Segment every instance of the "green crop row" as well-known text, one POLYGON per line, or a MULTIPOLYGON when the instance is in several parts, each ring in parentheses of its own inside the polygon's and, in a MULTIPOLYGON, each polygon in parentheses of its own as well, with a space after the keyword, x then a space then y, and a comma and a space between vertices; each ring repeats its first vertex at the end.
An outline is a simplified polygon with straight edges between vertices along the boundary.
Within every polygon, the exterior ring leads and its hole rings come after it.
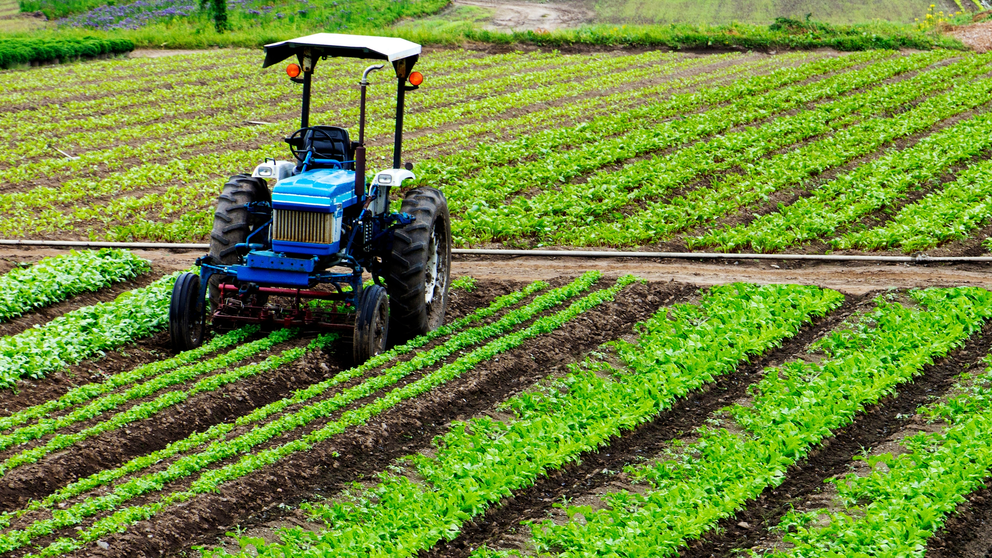
MULTIPOLYGON (((291 330, 277 330, 266 337, 237 347, 216 357, 181 367, 134 386, 122 392, 110 394, 64 415, 49 419, 40 419, 37 423, 20 428, 9 434, 0 435, 0 450, 26 443, 114 410, 132 401, 150 396, 170 387, 183 384, 206 374, 230 367, 293 338, 296 334, 291 330)), ((165 409, 181 403, 196 394, 215 390, 222 386, 251 376, 259 372, 256 368, 242 367, 230 371, 202 378, 187 389, 169 392, 149 401, 136 405, 105 420, 73 434, 56 435, 49 443, 31 448, 15 454, 0 462, 0 477, 19 465, 36 462, 44 456, 67 448, 84 440, 122 427, 135 421, 151 417, 165 409)))
POLYGON ((661 310, 639 327, 636 343, 615 342, 618 357, 628 366, 622 373, 599 361, 587 361, 587 368, 574 367, 571 374, 541 391, 519 395, 505 404, 517 417, 504 423, 485 417, 454 425, 449 433, 436 440, 432 458, 420 454, 410 458, 423 482, 411 482, 408 477, 389 473, 380 474, 382 483, 354 502, 310 506, 308 511, 328 524, 327 530, 319 533, 294 530, 283 533, 280 544, 264 544, 254 539, 258 556, 293 556, 305 549, 326 555, 373 556, 408 556, 429 548, 439 540, 456 537, 462 524, 515 491, 533 484, 537 478, 609 442, 610 438, 653 418, 679 398, 735 368, 740 361, 776 345, 796 333, 803 323, 836 307, 844 297, 835 292, 814 287, 733 285, 714 288, 697 305, 679 305, 661 310))
MULTIPOLYGON (((149 225, 129 225, 122 231, 115 233, 114 238, 144 235, 154 235, 169 240, 202 236, 209 228, 210 211, 205 208, 212 204, 216 188, 214 178, 205 183, 171 188, 156 196, 137 199, 116 196, 134 187, 147 188, 173 180, 177 171, 192 180, 211 177, 218 171, 223 172, 225 168, 233 172, 254 158, 259 159, 272 153, 263 148, 253 152, 243 153, 222 160, 219 169, 216 155, 212 154, 169 163, 166 167, 147 165, 111 177, 96 185, 85 179, 70 180, 57 189, 36 189, 29 193, 0 196, 0 201, 8 215, 3 228, 10 231, 18 230, 59 231, 70 230, 74 222, 82 221, 113 222, 132 222, 136 219, 120 218, 124 215, 139 215, 139 208, 159 210, 160 215, 142 215, 144 221, 151 221, 166 215, 184 215, 185 219, 167 228, 170 232, 163 232, 161 226, 149 225), (56 209, 43 209, 41 216, 30 208, 63 204, 80 196, 90 197, 116 191, 115 197, 106 208, 100 205, 79 208, 73 207, 71 216, 56 209)), ((485 100, 486 106, 508 108, 500 97, 485 100)), ((125 162, 128 158, 123 153, 117 159, 125 162)), ((563 95, 568 92, 568 88, 559 88, 563 95)), ((176 147, 161 146, 167 151, 176 147)), ((215 139, 217 134, 207 134, 215 139)), ((256 129, 252 133, 263 133, 256 129)))
POLYGON ((216 442, 197 454, 186 456, 170 464, 166 469, 117 485, 111 493, 84 500, 66 509, 52 510, 52 519, 36 521, 24 529, 12 530, 0 536, 0 544, 5 542, 12 548, 22 547, 32 539, 78 523, 102 511, 117 509, 113 514, 99 519, 75 538, 59 538, 40 552, 38 556, 54 556, 76 549, 110 532, 122 531, 135 521, 149 517, 168 505, 188 500, 198 494, 215 491, 220 484, 241 477, 294 453, 310 450, 314 445, 351 427, 356 426, 404 401, 437 387, 473 368, 479 363, 517 346, 525 340, 552 331, 592 307, 611 299, 617 288, 605 289, 587 296, 557 314, 540 318, 524 329, 509 333, 509 329, 587 290, 599 277, 599 273, 588 273, 570 284, 537 297, 525 307, 508 313, 496 323, 463 332, 445 344, 396 365, 377 376, 344 391, 331 398, 300 409, 230 440, 216 442), (475 344, 489 336, 505 335, 406 385, 396 388, 366 405, 346 411, 336 420, 292 441, 252 454, 251 449, 278 436, 285 435, 328 416, 354 402, 374 394, 424 366, 442 361, 459 349, 475 344), (235 462, 218 469, 205 471, 186 491, 171 493, 149 504, 119 509, 120 504, 150 492, 162 490, 166 484, 201 471, 210 465, 240 454, 248 454, 235 462))
MULTIPOLYGON (((435 339, 451 335, 475 323, 491 317, 504 309, 514 306, 530 296, 547 288, 547 283, 539 281, 530 284, 523 289, 497 298, 491 304, 440 328, 373 357, 358 367, 344 371, 329 379, 297 392, 292 396, 269 404, 239 418, 232 423, 218 424, 201 433, 197 433, 150 454, 136 458, 118 468, 105 470, 66 486, 43 499, 34 501, 21 510, 0 515, 0 527, 8 527, 12 519, 31 511, 50 509, 55 504, 66 501, 145 469, 162 461, 190 451, 208 442, 222 438, 234 429, 260 422, 276 414, 326 393, 330 389, 367 373, 423 346, 435 339)), ((429 359, 423 359, 422 363, 426 366, 429 359)))
POLYGON ((17 335, 0 338, 0 387, 11 387, 22 377, 40 378, 55 370, 97 355, 158 331, 167 324, 168 306, 173 285, 180 272, 159 279, 146 287, 125 292, 109 303, 101 303, 71 311, 40 326, 29 329, 17 335))
POLYGON ((840 249, 861 248, 869 250, 898 247, 907 252, 911 252, 934 247, 943 242, 967 238, 971 232, 989 223, 992 218, 992 161, 982 161, 963 170, 952 183, 946 185, 917 202, 904 207, 886 225, 867 231, 851 232, 832 241, 833 246, 840 249))
POLYGON ((47 38, 25 37, 0 37, 0 69, 37 62, 64 61, 80 58, 91 58, 106 54, 120 54, 132 51, 135 43, 126 39, 103 39, 91 37, 81 38, 47 38))
MULTIPOLYGON (((169 471, 130 481, 115 487, 111 494, 88 499, 65 510, 56 510, 52 512, 52 519, 35 521, 23 530, 13 530, 0 535, 0 552, 6 552, 22 547, 37 537, 53 534, 57 529, 70 525, 76 524, 84 518, 105 510, 112 509, 120 502, 137 496, 145 492, 161 487, 166 477, 176 474, 171 466, 169 471)), ((244 366, 231 371, 243 377, 256 375, 290 363, 303 357, 306 353, 322 349, 330 344, 337 337, 336 333, 319 337, 306 346, 289 349, 277 355, 271 355, 261 362, 244 366)), ((154 406, 136 406, 127 412, 118 415, 108 428, 115 428, 132 421, 147 418, 148 414, 158 411, 154 406)), ((7 467, 14 467, 20 462, 29 462, 30 456, 26 456, 21 460, 8 459, 5 464, 10 463, 7 467)), ((80 433, 54 439, 82 439, 88 434, 85 430, 80 433)), ((280 330, 283 340, 296 334, 293 330, 280 330)))
MULTIPOLYGON (((187 180, 206 179, 227 167, 230 172, 242 167, 255 156, 260 160, 265 154, 272 155, 264 148, 247 153, 237 153, 218 167, 217 155, 212 153, 186 160, 174 160, 166 165, 146 164, 109 177, 95 184, 91 180, 77 176, 55 188, 43 188, 0 197, 1 202, 9 214, 3 229, 13 235, 17 229, 35 231, 40 226, 49 230, 58 230, 79 221, 118 219, 120 211, 129 214, 135 211, 134 204, 146 207, 160 205, 182 214, 191 209, 185 205, 168 204, 156 198, 139 200, 118 196, 134 187, 147 188, 174 180, 175 173, 183 173, 187 180), (76 198, 91 198, 114 194, 111 208, 77 208, 70 203, 76 198), (67 205, 73 208, 72 216, 63 215, 51 205, 59 206, 67 205), (47 207, 40 216, 33 208, 47 207)), ((77 161, 52 160, 44 165, 28 165, 11 170, 28 174, 14 178, 22 180, 40 173, 51 175, 56 166, 64 171, 97 168, 104 171, 114 169, 116 165, 126 165, 133 157, 142 157, 149 150, 165 155, 172 153, 177 157, 188 149, 205 147, 196 142, 256 141, 274 127, 262 126, 246 131, 242 128, 176 137, 169 133, 169 141, 161 144, 157 142, 137 146, 123 145, 117 148, 87 154, 77 161), (104 161, 120 161, 110 165, 104 161)), ((213 198, 216 182, 212 180, 198 189, 186 185, 169 190, 176 196, 185 196, 208 190, 213 198)), ((156 128, 176 132, 185 126, 181 120, 156 124, 156 128)), ((487 106, 500 107, 503 111, 511 104, 505 99, 495 97, 484 102, 487 106)), ((553 90, 558 94, 569 93, 569 88, 558 87, 553 90)), ((610 59, 604 62, 616 66, 620 62, 610 59)), ((194 229, 198 235, 203 227, 198 223, 194 229)), ((475 109, 482 110, 482 102, 475 102, 475 109)), ((379 132, 385 135, 387 131, 384 124, 379 132)), ((121 218, 119 222, 128 222, 134 219, 121 218)), ((269 149, 276 150, 280 146, 274 145, 269 149)), ((543 60, 537 60, 542 64, 548 64, 543 60)))
POLYGON ((670 556, 703 533, 714 528, 719 519, 729 517, 769 487, 778 486, 785 478, 787 470, 836 430, 853 422, 859 413, 923 372, 923 368, 962 344, 992 316, 992 293, 974 287, 909 292, 919 310, 877 298, 877 308, 853 328, 832 332, 813 345, 823 358, 793 361, 765 371, 762 381, 748 389, 752 400, 746 405, 737 403, 724 412, 736 423, 736 428, 701 427, 692 443, 678 450, 675 458, 629 470, 633 476, 649 484, 643 492, 619 491, 604 496, 605 508, 594 510, 588 506, 567 508, 571 520, 560 526, 546 520, 532 529, 534 548, 543 556, 606 556, 619 547, 632 555, 670 556))
MULTIPOLYGON (((501 203, 511 195, 533 186, 545 188, 566 179, 639 154, 670 145, 670 129, 685 130, 678 119, 647 127, 643 123, 686 113, 704 106, 735 100, 736 105, 706 112, 704 118, 718 114, 723 118, 740 110, 740 105, 749 106, 766 102, 765 110, 771 110, 787 101, 792 91, 779 88, 816 76, 887 56, 873 53, 820 60, 795 68, 786 68, 765 76, 755 76, 715 90, 681 94, 648 106, 594 120, 571 128, 550 130, 519 140, 491 146, 482 146, 477 150, 434 161, 417 176, 421 183, 442 185, 453 211, 459 213, 478 203, 501 203), (521 153, 537 153, 543 155, 533 161, 513 166, 502 166, 519 158, 521 153), (774 89, 773 94, 761 95, 774 89), (560 149, 569 145, 573 149, 560 149)), ((725 126, 695 136, 726 130, 725 126)))
MULTIPOLYGON (((660 83, 642 87, 627 84, 621 89, 607 95, 581 99, 559 106, 552 106, 513 118, 491 119, 465 124, 456 128, 403 140, 405 149, 418 150, 442 146, 478 135, 512 131, 518 136, 525 132, 531 133, 564 122, 571 122, 578 118, 585 120, 611 113, 629 110, 632 106, 668 93, 695 86, 703 83, 751 73, 761 73, 773 66, 768 58, 760 58, 751 60, 743 59, 742 55, 734 53, 686 61, 682 64, 670 66, 654 77, 669 78, 660 83), (714 65, 712 69, 687 76, 678 76, 680 70, 699 67, 714 65), (718 65, 733 61, 724 68, 718 65)), ((777 61, 776 67, 793 64, 798 60, 809 60, 808 52, 801 57, 794 54, 784 56, 777 61)))
MULTIPOLYGON (((246 61, 232 68, 223 68, 189 74, 193 81, 174 88, 149 91, 147 95, 128 95, 126 90, 120 91, 121 95, 94 100, 74 101, 60 107, 59 119, 32 127, 21 120, 13 121, 4 133, 17 137, 43 132, 56 134, 71 130, 70 135, 60 137, 60 142, 79 147, 98 146, 139 138, 164 139, 164 133, 144 125, 154 123, 165 115, 184 120, 194 132, 243 122, 245 118, 267 121, 299 108, 299 99, 283 72, 273 69, 259 73, 252 63, 246 61), (210 118, 196 117, 223 107, 235 110, 234 114, 212 114, 210 118), (180 107, 169 101, 181 96, 185 101, 180 107), (146 131, 145 135, 136 135, 135 129, 146 131)), ((426 60, 417 68, 430 76, 429 86, 409 99, 411 110, 426 108, 424 103, 444 104, 446 95, 478 95, 483 92, 498 93, 514 85, 506 78, 498 78, 493 90, 488 89, 489 81, 508 72, 524 83, 534 81, 534 76, 551 75, 563 80, 571 72, 555 72, 582 62, 583 56, 517 56, 501 67, 470 68, 462 72, 451 72, 449 67, 459 67, 458 60, 426 60)), ((321 65, 321 74, 315 81, 314 115, 331 108, 336 112, 344 105, 348 111, 358 111, 349 104, 357 95, 353 77, 347 70, 357 71, 357 67, 340 62, 321 65)), ((391 90, 381 82, 371 85, 368 108, 370 121, 392 110, 386 106, 391 90)), ((23 156, 44 154, 44 146, 18 145, 13 152, 23 156)), ((610 60, 613 66, 621 65, 620 60, 636 61, 634 57, 625 56, 610 60)))
MULTIPOLYGON (((872 118, 796 149, 761 161, 741 174, 732 174, 722 177, 705 188, 668 200, 650 203, 622 221, 597 223, 585 230, 559 235, 560 240, 581 244, 599 242, 607 238, 611 244, 623 245, 650 242, 714 220, 766 199, 770 194, 788 187, 795 187, 819 173, 865 156, 895 140, 926 131, 942 120, 958 115, 983 102, 985 92, 992 81, 986 79, 963 85, 948 92, 928 99, 903 112, 887 118, 872 118)), ((739 249, 741 244, 733 241, 725 230, 715 230, 702 236, 686 239, 690 247, 719 243, 724 250, 739 249)), ((864 173, 867 167, 861 167, 854 173, 864 173)))
POLYGON ((0 322, 12 319, 32 310, 47 306, 84 292, 92 292, 136 276, 150 270, 148 262, 125 250, 103 249, 98 251, 73 251, 69 254, 45 258, 27 268, 16 268, 0 276, 0 322))
POLYGON ((672 124, 670 128, 684 130, 672 143, 684 143, 713 129, 715 123, 730 126, 766 119, 771 111, 780 112, 828 97, 841 96, 838 100, 757 126, 753 126, 693 144, 670 155, 660 155, 632 163, 617 171, 598 172, 579 184, 569 182, 531 197, 517 197, 508 204, 477 204, 470 209, 457 227, 463 239, 502 240, 534 235, 542 242, 584 228, 632 203, 645 199, 656 199, 700 176, 738 168, 752 169, 759 159, 779 149, 846 126, 858 116, 870 115, 892 109, 936 89, 947 88, 947 80, 959 74, 973 75, 986 70, 987 60, 970 59, 893 84, 846 96, 847 92, 866 88, 897 75, 918 70, 943 59, 944 55, 926 54, 886 60, 843 75, 843 80, 825 80, 803 89, 787 91, 785 97, 768 93, 771 103, 757 103, 753 106, 739 105, 690 117, 684 121, 672 124), (767 106, 785 98, 772 109, 767 106))
MULTIPOLYGON (((139 88, 147 87, 156 78, 166 85, 186 82, 190 70, 194 73, 213 67, 233 67, 238 64, 243 64, 254 55, 245 51, 232 49, 227 51, 215 51, 206 56, 202 53, 192 54, 179 54, 163 58, 129 58, 101 61, 91 61, 84 65, 49 66, 18 74, 0 74, 0 102, 5 109, 26 102, 35 94, 41 103, 54 99, 61 99, 62 95, 85 93, 97 95, 103 92, 95 85, 107 81, 107 77, 129 76, 134 81, 148 79, 148 83, 140 82, 139 88)), ((127 89, 116 89, 117 84, 109 83, 106 92, 110 94, 127 89)), ((0 109, 0 118, 10 117, 0 109)), ((3 119, 4 124, 10 123, 3 119)))
POLYGON ((102 382, 86 384, 74 388, 62 396, 0 418, 0 433, 57 411, 65 410, 143 379, 155 376, 174 369, 192 364, 210 354, 239 343, 243 341, 258 330, 254 325, 245 328, 218 335, 199 347, 170 358, 153 362, 128 371, 113 375, 102 382))
POLYGON ((931 407, 925 411, 950 423, 946 429, 933 433, 922 432, 902 441, 907 452, 894 456, 888 453, 866 459, 873 472, 863 477, 853 474, 834 481, 846 510, 827 513, 830 522, 825 526, 814 527, 803 525, 820 513, 816 510, 788 515, 782 525, 796 525, 797 532, 785 535, 785 541, 794 546, 786 552, 768 553, 769 558, 811 557, 888 556, 922 557, 928 540, 965 499, 967 494, 982 487, 992 468, 992 374, 990 367, 972 386, 962 387, 964 392, 945 403, 931 407))
MULTIPOLYGON (((727 250, 750 247, 758 251, 772 251, 834 233, 838 227, 849 224, 902 198, 912 189, 936 179, 949 167, 968 160, 992 145, 992 115, 982 113, 925 138, 910 148, 883 156, 813 190, 812 195, 770 214, 762 216, 748 224, 710 233, 700 238, 699 243, 718 246, 727 250)), ((907 122, 903 127, 891 127, 884 133, 890 137, 905 136, 925 129, 942 120, 986 103, 992 90, 992 79, 986 79, 956 89, 945 95, 930 99, 905 114, 920 114, 918 122, 907 122)))
MULTIPOLYGON (((213 211, 212 204, 215 191, 215 180, 203 184, 168 188, 165 192, 134 198, 116 198, 106 204, 75 209, 71 218, 48 218, 41 222, 26 214, 24 226, 32 231, 39 223, 48 230, 71 231, 72 221, 95 221, 107 224, 110 228, 105 237, 114 240, 151 239, 177 241, 201 238, 209 233, 213 211), (139 216, 140 223, 133 223, 131 216, 139 216), (114 226, 118 222, 132 223, 124 226, 114 226)), ((685 88, 707 81, 744 73, 760 71, 771 65, 767 59, 751 62, 744 62, 706 73, 661 83, 655 86, 618 92, 601 98, 595 97, 530 113, 510 120, 488 119, 482 122, 471 123, 442 132, 420 135, 406 142, 406 151, 434 146, 452 149, 463 147, 467 150, 477 147, 472 137, 478 134, 498 134, 502 136, 513 136, 552 125, 564 118, 586 117, 626 110, 632 105, 674 89, 685 88)), ((786 55, 778 62, 789 63, 811 57, 806 52, 801 55, 786 55)), ((509 109, 499 97, 485 101, 487 106, 509 109)), ((562 87, 561 91, 569 96, 575 94, 575 88, 562 87)))

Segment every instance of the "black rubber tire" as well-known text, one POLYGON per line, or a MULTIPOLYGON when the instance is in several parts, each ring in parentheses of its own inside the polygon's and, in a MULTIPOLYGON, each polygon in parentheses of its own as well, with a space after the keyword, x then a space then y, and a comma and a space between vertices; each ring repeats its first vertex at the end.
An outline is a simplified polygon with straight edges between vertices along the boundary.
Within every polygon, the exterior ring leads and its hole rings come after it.
MULTIPOLYGON (((209 255, 214 263, 227 265, 243 263, 243 256, 234 248, 237 244, 244 243, 251 232, 264 223, 253 223, 245 205, 250 202, 271 201, 271 195, 264 179, 241 174, 232 176, 224 186, 222 192, 218 198, 210 240, 209 255)), ((222 278, 215 275, 210 278, 209 291, 210 312, 215 311, 220 302, 220 282, 222 278)))
POLYGON ((171 299, 169 317, 169 330, 172 349, 176 352, 186 351, 199 347, 204 341, 204 301, 200 298, 201 290, 200 276, 187 272, 180 275, 174 285, 171 299))
POLYGON ((354 365, 358 366, 370 358, 385 351, 389 325, 389 300, 387 296, 386 289, 378 285, 373 285, 367 288, 363 289, 356 313, 356 321, 352 341, 352 360, 354 365))
POLYGON ((401 211, 415 217, 413 222, 395 230, 386 280, 390 299, 390 345, 396 345, 438 328, 444 323, 450 281, 451 243, 450 215, 444 195, 437 189, 424 187, 408 191, 403 199, 401 211), (436 265, 432 264, 435 253, 437 257, 436 265))

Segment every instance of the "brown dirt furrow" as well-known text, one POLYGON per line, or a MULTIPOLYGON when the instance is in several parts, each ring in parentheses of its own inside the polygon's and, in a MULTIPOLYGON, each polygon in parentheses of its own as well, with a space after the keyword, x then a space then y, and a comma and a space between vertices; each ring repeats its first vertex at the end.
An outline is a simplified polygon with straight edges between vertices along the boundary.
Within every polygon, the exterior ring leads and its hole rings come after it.
POLYGON ((406 402, 376 418, 365 426, 353 429, 304 454, 295 455, 275 465, 221 487, 219 493, 206 495, 162 513, 152 521, 140 522, 126 533, 106 538, 108 548, 80 550, 79 556, 141 556, 180 555, 196 544, 212 544, 215 536, 237 525, 282 513, 276 504, 300 501, 317 493, 336 491, 353 481, 381 470, 395 459, 424 447, 452 421, 472 416, 539 380, 555 367, 573 361, 583 353, 630 330, 635 322, 645 319, 658 307, 690 295, 695 287, 679 284, 637 285, 627 288, 615 302, 604 304, 577 318, 549 335, 526 342, 522 346, 478 367, 474 371, 416 399, 406 402))
POLYGON ((683 399, 651 421, 615 437, 602 450, 581 454, 576 463, 552 472, 529 488, 518 492, 498 506, 489 509, 485 515, 470 522, 454 540, 438 544, 426 556, 433 557, 468 557, 474 549, 486 544, 501 547, 518 545, 516 532, 523 521, 546 518, 553 505, 564 498, 570 500, 601 491, 617 477, 604 471, 620 471, 627 465, 659 452, 672 440, 702 425, 712 413, 745 395, 747 387, 760 380, 762 371, 767 367, 779 364, 801 351, 809 344, 836 327, 854 312, 872 304, 872 295, 848 296, 841 308, 805 327, 794 337, 783 342, 782 346, 763 355, 683 399))
POLYGON ((992 555, 992 483, 987 478, 985 486, 967 496, 966 502, 959 504, 953 515, 948 519, 942 528, 928 542, 925 555, 930 558, 986 558, 992 555))
POLYGON ((807 458, 789 469, 784 483, 777 487, 766 489, 759 497, 734 516, 719 522, 715 528, 680 554, 681 558, 724 557, 729 558, 739 556, 740 549, 749 547, 768 536, 769 528, 777 525, 782 515, 824 489, 826 479, 845 473, 856 455, 885 441, 893 433, 903 429, 914 416, 918 407, 939 397, 953 386, 955 380, 962 370, 973 365, 992 350, 992 323, 989 323, 963 347, 924 369, 924 373, 912 383, 901 386, 896 395, 884 399, 861 414, 852 425, 842 429, 811 452, 807 458))

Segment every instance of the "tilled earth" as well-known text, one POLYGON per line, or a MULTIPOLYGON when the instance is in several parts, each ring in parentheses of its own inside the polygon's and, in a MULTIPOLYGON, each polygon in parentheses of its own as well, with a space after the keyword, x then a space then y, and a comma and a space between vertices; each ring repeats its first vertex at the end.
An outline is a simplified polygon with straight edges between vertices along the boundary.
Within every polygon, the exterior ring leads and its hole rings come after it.
MULTIPOLYGON (((442 386, 405 401, 356 428, 351 428, 315 446, 177 505, 173 505, 122 533, 109 535, 71 555, 111 557, 195 555, 194 546, 221 544, 235 550, 224 534, 235 531, 275 540, 278 527, 294 525, 318 529, 297 508, 302 501, 333 497, 356 482, 364 482, 406 455, 429 449, 434 438, 446 432, 452 423, 482 414, 499 415, 498 404, 546 378, 567 373, 567 367, 607 341, 633 336, 635 324, 672 304, 697 301, 700 287, 694 283, 660 279, 675 264, 639 264, 651 280, 626 287, 616 298, 581 315, 551 333, 534 338, 442 386)), ((872 306, 875 295, 888 290, 866 287, 847 291, 843 306, 805 326, 794 338, 687 397, 639 428, 612 439, 609 445, 539 480, 465 525, 458 537, 433 548, 428 556, 466 556, 481 545, 527 549, 520 522, 563 515, 556 502, 592 502, 605 491, 631 487, 617 470, 659 456, 670 442, 703 425, 719 409, 741 398, 767 368, 804 355, 811 343, 872 306)), ((80 478, 116 467, 192 434, 232 420, 337 374, 348 367, 333 347, 267 373, 196 395, 151 417, 99 435, 6 473, 0 481, 0 512, 15 510, 80 478)), ((977 368, 992 349, 992 326, 988 325, 963 347, 926 369, 924 374, 875 406, 790 469, 786 482, 764 494, 680 554, 684 556, 733 556, 742 549, 760 546, 785 512, 818 495, 827 479, 845 473, 858 452, 882 443, 905 426, 917 407, 944 395, 963 371, 977 368)), ((22 384, 20 391, 0 393, 0 408, 5 415, 62 395, 71 388, 169 356, 167 335, 161 334, 43 380, 22 384)), ((934 556, 982 556, 992 548, 986 527, 992 516, 992 504, 987 489, 975 493, 930 544, 934 556)), ((461 318, 528 283, 509 277, 496 279, 505 262, 456 261, 456 275, 468 268, 477 279, 474 290, 453 290, 448 320, 461 318)), ((786 274, 812 274, 816 270, 699 264, 706 273, 722 273, 723 281, 750 274, 786 274)), ((953 268, 919 268, 915 280, 907 281, 892 267, 880 269, 904 280, 897 288, 953 284, 953 268)), ((542 277, 558 288, 576 277, 566 265, 553 278, 553 262, 519 273, 528 280, 542 277)), ((129 285, 132 289, 179 266, 181 255, 153 252, 154 272, 129 285)), ((380 390, 303 429, 306 434, 383 395, 380 390)), ((117 291, 111 290, 68 301, 56 308, 67 311, 95 299, 111 300, 117 291)), ((48 441, 44 438, 0 451, 0 460, 48 441)), ((307 340, 292 340, 248 359, 254 362, 307 340)), ((189 489, 196 475, 168 484, 167 493, 189 489)), ((78 432, 103 420, 105 415, 71 425, 63 433, 78 432)), ((11 524, 19 529, 46 515, 33 511, 11 524)), ((163 496, 156 492, 134 498, 127 505, 151 504, 163 496)), ((41 548, 67 534, 65 530, 33 539, 41 548)), ((274 438, 253 451, 275 446, 302 434, 298 432, 274 438)), ((42 322, 58 313, 55 307, 43 316, 25 316, 26 323, 42 322)), ((419 371, 397 384, 406 386, 430 371, 419 371)), ((167 459, 144 472, 162 471, 172 462, 167 459)), ((27 547, 1 555, 19 558, 27 553, 27 547)), ((365 376, 346 381, 339 390, 357 385, 365 376)), ((425 351, 445 341, 442 337, 417 350, 425 351)), ((82 530, 93 526, 96 516, 79 523, 82 530)), ((460 353, 430 367, 431 371, 456 359, 460 353)), ((603 278, 592 289, 608 287, 613 281, 603 278)), ((978 268, 961 277, 982 277, 978 268)), ((67 507, 82 500, 74 497, 63 504, 67 507)), ((189 382, 169 389, 189 388, 189 382)))

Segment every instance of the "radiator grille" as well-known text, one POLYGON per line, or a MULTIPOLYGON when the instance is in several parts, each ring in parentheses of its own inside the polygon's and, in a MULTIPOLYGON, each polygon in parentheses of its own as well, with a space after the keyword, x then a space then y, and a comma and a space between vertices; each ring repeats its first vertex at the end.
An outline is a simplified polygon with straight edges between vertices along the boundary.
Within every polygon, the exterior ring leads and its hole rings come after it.
POLYGON ((321 213, 274 209, 272 232, 272 240, 321 244, 330 244, 336 241, 334 227, 334 215, 329 213, 321 213))

